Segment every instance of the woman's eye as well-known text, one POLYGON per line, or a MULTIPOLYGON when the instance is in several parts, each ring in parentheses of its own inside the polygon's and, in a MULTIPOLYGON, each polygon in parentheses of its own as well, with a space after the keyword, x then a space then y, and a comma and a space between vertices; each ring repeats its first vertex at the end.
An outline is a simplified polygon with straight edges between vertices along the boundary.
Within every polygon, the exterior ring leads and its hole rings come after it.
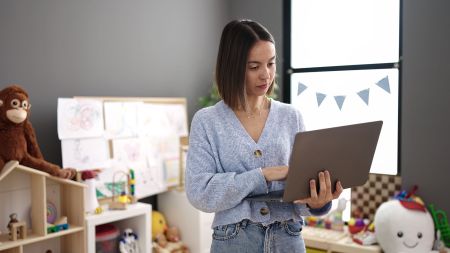
POLYGON ((249 68, 250 69, 255 70, 259 67, 258 66, 254 66, 250 65, 249 68))

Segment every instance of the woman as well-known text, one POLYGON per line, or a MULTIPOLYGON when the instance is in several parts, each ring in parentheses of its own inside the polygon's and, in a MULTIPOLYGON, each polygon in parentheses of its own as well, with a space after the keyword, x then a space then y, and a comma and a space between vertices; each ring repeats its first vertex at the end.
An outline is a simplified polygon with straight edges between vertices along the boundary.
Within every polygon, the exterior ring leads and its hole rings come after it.
POLYGON ((215 105, 198 111, 192 120, 186 174, 186 190, 188 198, 195 207, 206 212, 215 212, 211 253, 224 252, 305 252, 305 246, 300 234, 302 226, 302 216, 326 214, 331 206, 331 200, 337 198, 342 191, 342 186, 337 182, 335 193, 331 192, 330 174, 326 171, 319 173, 320 192, 317 193, 315 180, 310 181, 311 197, 290 203, 257 202, 246 199, 246 197, 283 189, 288 169, 288 163, 295 134, 300 131, 305 131, 301 113, 292 106, 268 98, 275 83, 276 60, 275 43, 271 34, 259 23, 247 20, 236 20, 227 24, 222 33, 216 65, 216 81, 222 100, 215 105))

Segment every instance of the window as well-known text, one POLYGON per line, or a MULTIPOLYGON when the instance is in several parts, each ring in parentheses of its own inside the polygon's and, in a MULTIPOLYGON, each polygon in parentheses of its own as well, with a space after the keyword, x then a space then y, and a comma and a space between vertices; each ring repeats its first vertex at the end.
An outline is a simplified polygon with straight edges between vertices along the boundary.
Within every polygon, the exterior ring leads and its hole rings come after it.
MULTIPOLYGON (((285 0, 284 43, 284 100, 296 106, 302 112, 307 130, 378 120, 383 120, 383 126, 371 169, 372 173, 398 174, 399 113, 400 43, 400 0, 285 0)), ((345 190, 344 198, 350 199, 350 191, 345 190)), ((348 209, 344 214, 344 219, 348 220, 350 213, 348 209)))

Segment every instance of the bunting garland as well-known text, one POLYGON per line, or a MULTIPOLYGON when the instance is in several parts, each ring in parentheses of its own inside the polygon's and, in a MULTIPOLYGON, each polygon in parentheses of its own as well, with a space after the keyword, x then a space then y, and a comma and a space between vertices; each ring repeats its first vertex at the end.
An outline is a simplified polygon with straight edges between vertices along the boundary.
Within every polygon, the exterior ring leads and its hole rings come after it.
POLYGON ((390 93, 390 88, 388 76, 386 76, 386 77, 377 82, 376 85, 378 86, 387 92, 390 93))
MULTIPOLYGON (((379 87, 385 91, 390 94, 390 85, 388 75, 377 82, 375 84, 379 87)), ((356 93, 363 101, 368 107, 369 103, 370 88, 368 88, 357 92, 356 93)), ((348 94, 346 95, 341 95, 333 96, 336 103, 339 109, 341 111, 345 101, 345 100, 348 94)), ((319 108, 323 101, 327 98, 328 94, 319 92, 316 92, 316 101, 319 108)), ((305 91, 308 87, 308 86, 298 81, 297 96, 298 96, 305 91)))
POLYGON ((342 110, 342 107, 345 100, 346 96, 334 96, 336 102, 339 108, 339 110, 342 110))
POLYGON ((364 90, 357 92, 357 93, 362 100, 367 104, 365 105, 369 105, 369 98, 370 88, 364 90))
POLYGON ((316 93, 316 96, 318 105, 319 107, 325 98, 326 96, 326 94, 320 93, 316 93))
POLYGON ((301 94, 303 91, 307 89, 307 86, 302 83, 299 82, 298 85, 298 89, 297 96, 301 94))

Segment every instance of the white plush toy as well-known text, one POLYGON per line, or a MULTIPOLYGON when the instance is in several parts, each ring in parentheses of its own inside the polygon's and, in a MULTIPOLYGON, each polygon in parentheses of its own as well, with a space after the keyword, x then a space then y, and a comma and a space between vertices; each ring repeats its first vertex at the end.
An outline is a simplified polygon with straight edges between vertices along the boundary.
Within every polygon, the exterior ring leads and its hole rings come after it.
POLYGON ((397 198, 384 203, 377 209, 374 220, 376 237, 379 244, 385 253, 422 253, 437 252, 432 250, 435 239, 434 234, 434 223, 432 217, 425 207, 423 203, 420 199, 404 198, 397 198))

